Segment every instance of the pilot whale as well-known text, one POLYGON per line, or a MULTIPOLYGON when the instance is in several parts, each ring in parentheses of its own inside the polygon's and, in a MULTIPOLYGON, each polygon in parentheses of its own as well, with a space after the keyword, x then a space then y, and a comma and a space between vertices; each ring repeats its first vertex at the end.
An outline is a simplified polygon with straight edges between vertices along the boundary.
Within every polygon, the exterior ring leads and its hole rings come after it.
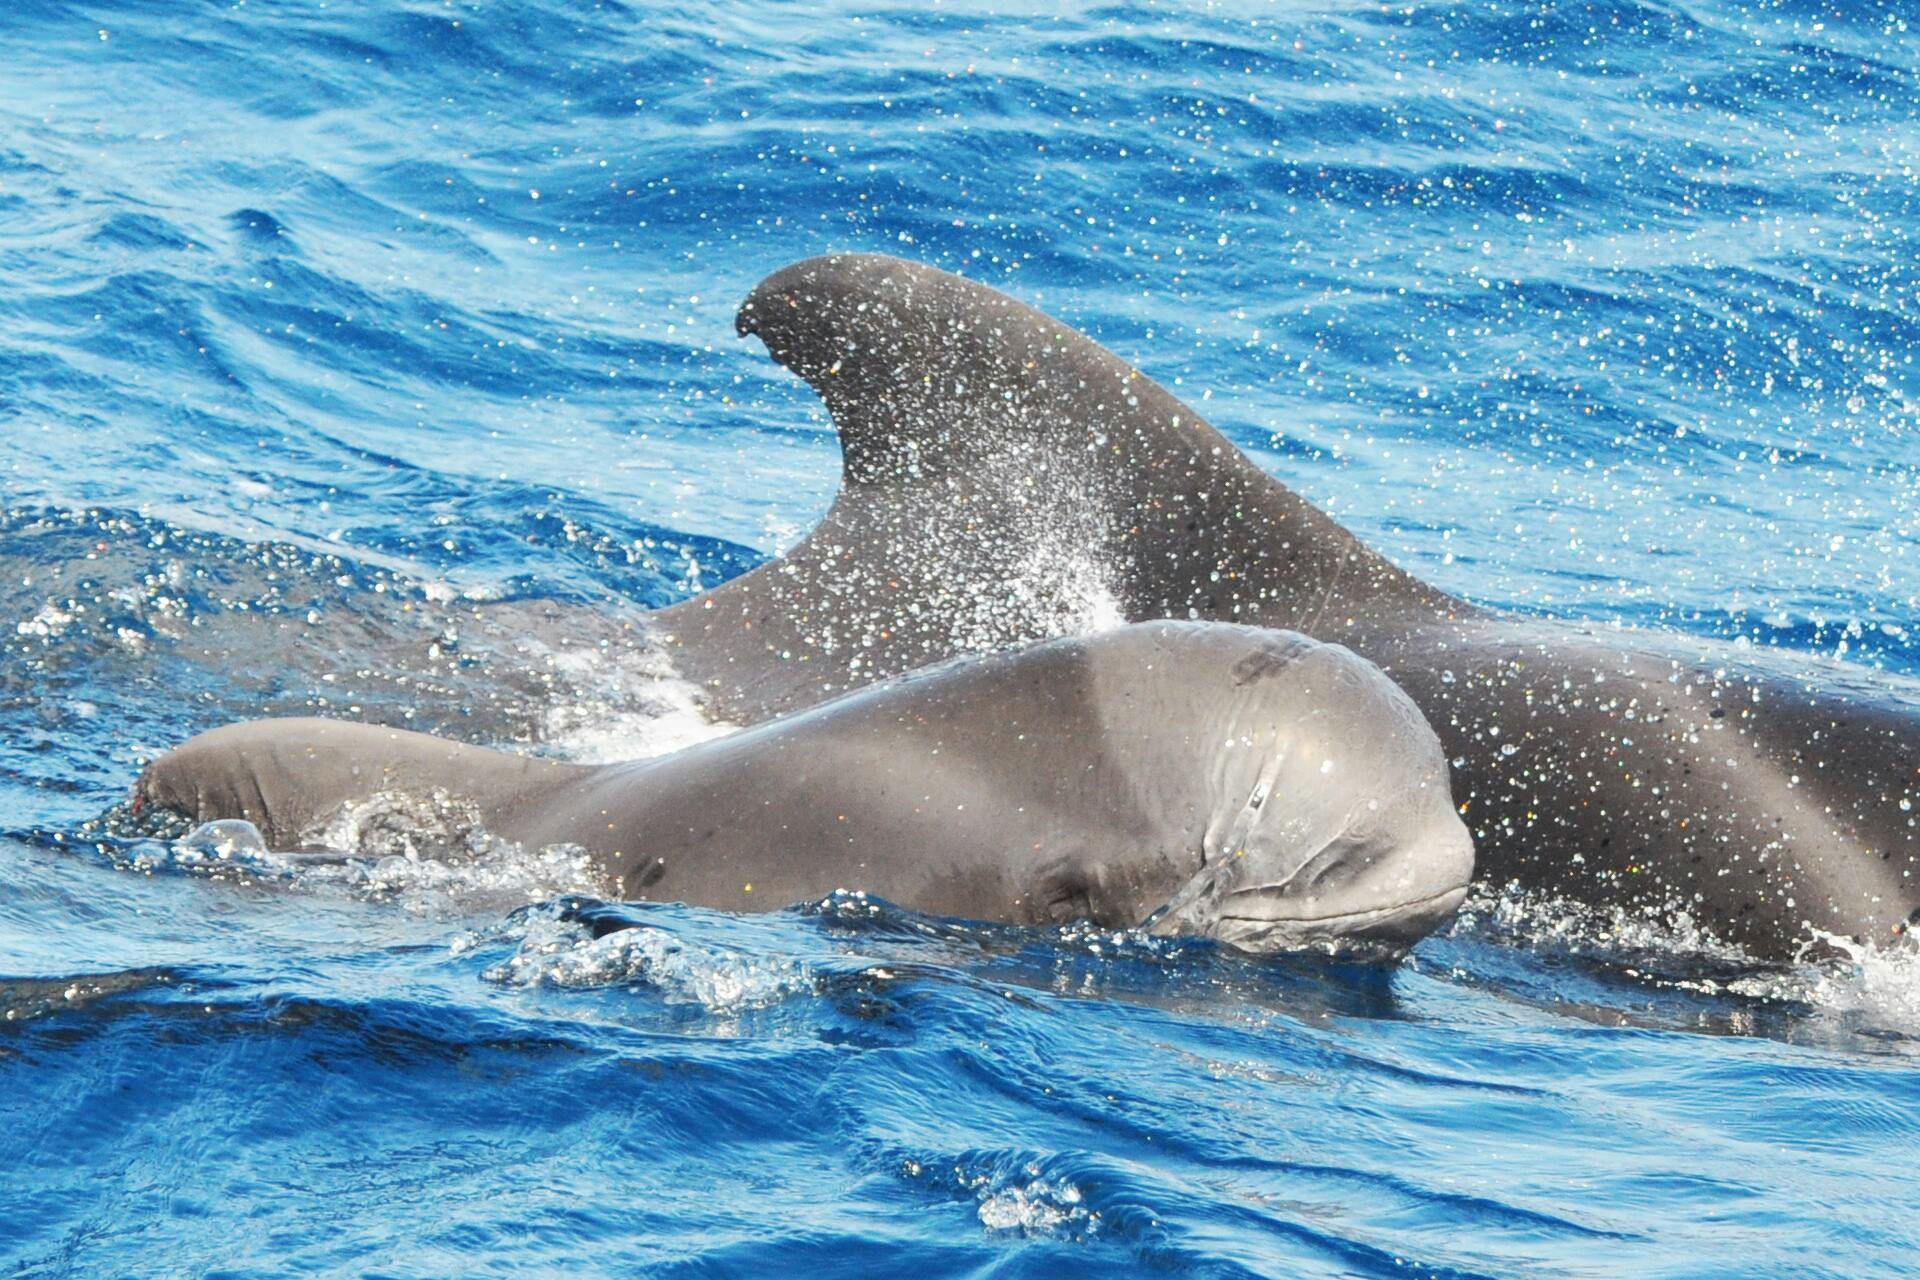
POLYGON ((780 908, 850 887, 923 911, 1024 924, 1075 921, 1212 937, 1245 949, 1402 949, 1454 914, 1472 877, 1472 842, 1454 809, 1439 743, 1412 703, 1381 672, 1343 648, 1272 630, 1218 623, 1158 622, 943 663, 660 758, 596 767, 494 751, 412 732, 322 719, 264 719, 205 732, 149 765, 138 785, 139 800, 202 822, 245 818, 276 848, 288 849, 350 807, 395 793, 429 797, 497 834, 532 846, 581 845, 617 880, 620 895, 737 910, 780 908))
POLYGON ((1389 671, 1440 732, 1486 879, 1696 926, 1765 960, 1789 959, 1822 934, 1886 940, 1909 927, 1920 901, 1920 714, 1873 690, 1841 689, 1811 674, 1754 671, 1730 647, 1501 613, 1455 598, 1396 567, 1256 465, 1189 407, 1089 338, 1002 293, 952 274, 887 257, 843 254, 800 262, 765 279, 739 309, 737 325, 819 393, 843 446, 843 485, 823 521, 785 556, 655 615, 679 666, 729 719, 752 723, 962 651, 998 648, 1115 619, 1219 619, 1284 629, 1343 644, 1389 671))

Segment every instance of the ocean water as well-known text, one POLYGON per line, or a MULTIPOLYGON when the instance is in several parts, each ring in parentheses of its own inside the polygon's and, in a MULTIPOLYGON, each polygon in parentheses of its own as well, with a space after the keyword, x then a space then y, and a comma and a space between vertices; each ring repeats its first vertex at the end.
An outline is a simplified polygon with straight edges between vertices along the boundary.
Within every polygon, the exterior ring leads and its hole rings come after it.
POLYGON ((826 509, 839 471, 831 425, 810 393, 731 327, 737 302, 772 269, 829 249, 895 252, 991 282, 1089 332, 1191 402, 1259 461, 1411 571, 1480 602, 1816 654, 1834 682, 1908 697, 1920 667, 1920 14, 1905 0, 1392 4, 640 6, 608 3, 12 0, 0 8, 0 1177, 0 1271, 9 1276, 566 1275, 1864 1276, 1908 1271, 1920 1241, 1920 961, 1892 952, 1766 972, 1689 934, 1484 889, 1454 927, 1393 968, 1281 959, 1082 929, 1038 933, 920 917, 852 894, 759 917, 619 904, 565 851, 447 850, 392 830, 371 854, 317 861, 97 832, 145 759, 204 727, 277 711, 346 715, 597 760, 653 753, 715 731, 643 642, 645 613, 777 554, 826 509))

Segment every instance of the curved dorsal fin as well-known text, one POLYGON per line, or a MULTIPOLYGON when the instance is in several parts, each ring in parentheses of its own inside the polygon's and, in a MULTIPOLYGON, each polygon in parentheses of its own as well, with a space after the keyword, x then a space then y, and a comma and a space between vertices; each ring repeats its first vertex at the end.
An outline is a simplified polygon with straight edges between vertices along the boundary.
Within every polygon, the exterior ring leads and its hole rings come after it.
POLYGON ((737 314, 736 330, 760 337, 774 358, 807 381, 827 404, 840 436, 850 482, 886 483, 973 464, 983 457, 1029 447, 1078 448, 1104 432, 1101 425, 1135 418, 1211 428, 1124 362, 1058 321, 984 285, 932 268, 881 255, 843 255, 805 260, 777 272, 754 289, 737 314), (1069 405, 1072 412, 1034 412, 1069 405))
POLYGON ((736 325, 816 389, 831 412, 844 449, 844 487, 821 525, 784 557, 658 615, 687 674, 708 686, 727 715, 756 719, 808 704, 853 686, 965 651, 1002 647, 1109 622, 1196 617, 1260 623, 1341 639, 1340 626, 1386 606, 1446 600, 1367 549, 1336 523, 1260 470, 1202 418, 1125 362, 1076 331, 991 288, 930 267, 875 255, 836 255, 798 262, 765 279, 742 305, 736 325))

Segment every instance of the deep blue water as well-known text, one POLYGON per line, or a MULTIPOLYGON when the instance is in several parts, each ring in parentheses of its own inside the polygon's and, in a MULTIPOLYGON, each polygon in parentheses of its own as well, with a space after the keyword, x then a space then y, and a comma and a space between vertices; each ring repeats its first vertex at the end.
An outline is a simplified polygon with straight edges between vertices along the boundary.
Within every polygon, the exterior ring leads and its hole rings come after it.
POLYGON ((1038 15, 983 5, 648 7, 578 3, 8 2, 0 11, 0 1266, 8 1275, 983 1274, 1858 1276, 1909 1270, 1920 1235, 1920 964, 1904 954, 1758 973, 1686 936, 1491 893, 1397 969, 1251 959, 1206 946, 935 922, 852 898, 772 916, 592 906, 637 927, 594 938, 571 894, 592 888, 566 858, 391 856, 316 866, 206 858, 163 840, 99 840, 86 827, 155 751, 224 720, 303 708, 596 757, 659 750, 699 726, 635 645, 635 621, 790 544, 831 500, 839 455, 818 402, 730 323, 748 288, 785 262, 838 247, 915 256, 1003 287, 1091 333, 1189 400, 1265 465, 1412 571, 1476 600, 1820 654, 1832 681, 1913 698, 1920 644, 1920 8, 1880 2, 1102 6, 1038 15))

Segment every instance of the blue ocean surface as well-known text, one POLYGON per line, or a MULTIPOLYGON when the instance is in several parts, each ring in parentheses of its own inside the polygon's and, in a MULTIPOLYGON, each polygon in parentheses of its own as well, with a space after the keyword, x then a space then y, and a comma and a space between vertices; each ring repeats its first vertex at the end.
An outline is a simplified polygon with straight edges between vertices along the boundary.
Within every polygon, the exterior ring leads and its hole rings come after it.
POLYGON ((1200 410, 1261 464, 1413 573, 1479 602, 1813 656, 1833 685, 1901 701, 1920 684, 1920 10, 1906 0, 1599 0, 1471 3, 638 5, 580 0, 7 0, 0 18, 0 1273, 13 1277, 542 1275, 1863 1276, 1907 1273, 1920 1246, 1920 959, 1895 949, 1764 970, 1692 933, 1483 887, 1456 924, 1392 967, 1281 958, 1076 927, 1042 933, 919 916, 853 893, 760 916, 614 903, 566 850, 446 849, 396 828, 338 860, 252 854, 100 829, 145 760, 202 728, 267 713, 333 714, 593 760, 652 753, 715 731, 640 641, 646 615, 791 546, 832 500, 840 454, 820 403, 731 323, 748 289, 782 264, 833 249, 891 252, 976 277, 1087 331, 1200 410))

